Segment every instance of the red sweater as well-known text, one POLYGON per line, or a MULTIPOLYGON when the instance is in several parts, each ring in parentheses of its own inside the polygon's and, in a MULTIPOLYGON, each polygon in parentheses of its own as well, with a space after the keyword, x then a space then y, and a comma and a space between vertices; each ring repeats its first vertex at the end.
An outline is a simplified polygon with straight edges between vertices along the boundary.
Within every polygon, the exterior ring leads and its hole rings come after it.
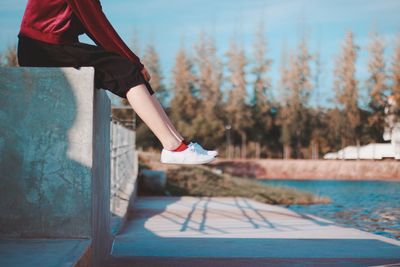
POLYGON ((78 41, 78 35, 85 33, 98 45, 109 51, 118 53, 127 58, 137 65, 142 69, 143 65, 140 60, 128 47, 123 41, 112 26, 102 11, 101 5, 98 0, 29 0, 21 23, 20 34, 34 39, 53 44, 71 44, 78 41))

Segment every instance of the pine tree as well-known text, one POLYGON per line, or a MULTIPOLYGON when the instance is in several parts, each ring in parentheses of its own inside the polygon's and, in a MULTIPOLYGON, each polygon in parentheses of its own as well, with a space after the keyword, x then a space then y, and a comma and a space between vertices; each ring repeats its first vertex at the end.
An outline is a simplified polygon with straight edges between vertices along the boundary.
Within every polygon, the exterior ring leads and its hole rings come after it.
POLYGON ((228 101, 226 108, 228 123, 233 131, 239 135, 241 142, 241 157, 246 157, 246 133, 252 124, 250 110, 246 103, 247 96, 246 85, 247 85, 245 68, 247 64, 247 60, 243 48, 239 48, 235 42, 232 42, 229 50, 226 54, 228 58, 229 81, 231 88, 229 92, 228 101))
POLYGON ((173 97, 171 101, 171 119, 174 123, 179 131, 188 139, 192 139, 196 136, 196 132, 192 125, 193 121, 196 117, 198 108, 197 91, 195 85, 195 77, 193 73, 193 64, 191 59, 189 59, 185 50, 182 47, 177 53, 175 65, 173 69, 173 79, 172 83, 173 97))
MULTIPOLYGON (((286 45, 283 45, 281 52, 280 67, 280 80, 279 84, 280 98, 280 104, 278 116, 278 122, 281 128, 280 135, 280 141, 283 146, 283 158, 287 159, 291 157, 290 144, 291 146, 291 136, 289 128, 290 124, 288 113, 289 113, 288 105, 287 101, 288 101, 290 89, 289 88, 289 79, 288 54, 287 50, 286 45)), ((290 61, 292 61, 292 55, 289 55, 290 61)))
MULTIPOLYGON (((253 95, 250 103, 252 116, 254 137, 258 148, 267 140, 270 140, 269 135, 269 130, 272 124, 272 119, 269 113, 271 106, 271 99, 268 99, 268 94, 271 95, 271 79, 267 74, 271 70, 272 60, 266 57, 267 47, 267 41, 264 32, 264 27, 261 23, 256 33, 253 51, 254 63, 252 71, 255 77, 255 80, 253 86, 253 95)), ((255 156, 259 158, 259 155, 255 156)))
POLYGON ((196 130, 197 136, 206 147, 214 147, 218 145, 222 142, 224 135, 224 125, 221 114, 222 114, 222 95, 221 91, 222 79, 222 65, 216 53, 216 48, 214 39, 213 39, 203 32, 201 32, 198 41, 195 45, 195 54, 194 59, 196 70, 196 85, 199 91, 199 109, 196 117, 193 122, 193 126, 196 130))
MULTIPOLYGON (((310 139, 310 116, 308 113, 309 96, 312 89, 310 63, 312 57, 308 50, 306 40, 304 37, 298 46, 295 54, 290 56, 289 66, 282 69, 282 82, 284 87, 287 92, 283 94, 284 104, 281 115, 282 135, 281 139, 286 146, 291 145, 297 147, 294 151, 296 157, 302 157, 301 148, 303 146, 308 146, 310 139)), ((289 152, 285 152, 287 158, 289 152)))
POLYGON ((360 113, 358 105, 358 82, 355 77, 356 67, 357 51, 359 48, 354 42, 354 38, 353 34, 350 30, 346 35, 345 41, 344 41, 341 52, 335 63, 334 80, 334 89, 336 93, 336 102, 341 112, 341 120, 337 122, 340 126, 340 133, 342 142, 342 146, 353 145, 357 143, 359 139, 360 125, 360 113))
POLYGON ((215 39, 213 39, 203 32, 201 32, 198 41, 195 45, 195 55, 194 59, 197 71, 196 81, 199 91, 199 96, 202 101, 202 107, 205 108, 205 112, 216 114, 219 111, 222 99, 221 87, 223 75, 222 72, 222 64, 216 53, 215 39))
POLYGON ((150 44, 145 48, 143 59, 143 63, 146 67, 151 76, 150 84, 155 92, 157 97, 162 105, 165 107, 167 103, 168 93, 163 83, 162 84, 163 77, 161 71, 159 56, 154 46, 150 44))
POLYGON ((312 78, 310 66, 310 62, 312 59, 312 55, 310 54, 305 38, 300 43, 298 50, 297 65, 296 63, 297 71, 294 71, 297 75, 298 84, 293 88, 297 88, 298 94, 300 99, 300 103, 305 107, 309 105, 309 100, 312 88, 312 84, 311 79, 312 78))
POLYGON ((370 101, 369 105, 374 111, 382 108, 385 104, 384 93, 387 88, 386 81, 387 77, 386 77, 384 57, 384 44, 382 38, 374 31, 371 35, 371 41, 369 45, 369 53, 370 57, 369 59, 368 68, 370 75, 366 83, 370 97, 370 101))
POLYGON ((394 53, 392 60, 391 69, 391 77, 392 83, 391 90, 391 94, 395 99, 397 103, 397 106, 400 107, 400 34, 398 34, 397 39, 396 45, 394 53))
POLYGON ((371 39, 369 46, 369 58, 368 69, 370 74, 368 79, 366 82, 366 88, 368 89, 369 97, 370 97, 369 104, 372 114, 368 117, 368 131, 373 137, 376 141, 381 140, 382 138, 384 127, 384 110, 386 102, 385 97, 385 92, 387 89, 387 77, 385 68, 384 55, 384 44, 382 39, 376 32, 370 33, 371 39))
POLYGON ((322 71, 320 49, 318 46, 318 51, 314 54, 313 59, 315 69, 314 76, 313 81, 314 79, 313 87, 314 85, 313 91, 316 97, 316 108, 311 110, 311 142, 311 159, 319 159, 319 151, 322 143, 325 143, 326 135, 325 136, 326 127, 326 123, 325 121, 327 118, 326 114, 323 113, 320 104, 320 78, 322 71))

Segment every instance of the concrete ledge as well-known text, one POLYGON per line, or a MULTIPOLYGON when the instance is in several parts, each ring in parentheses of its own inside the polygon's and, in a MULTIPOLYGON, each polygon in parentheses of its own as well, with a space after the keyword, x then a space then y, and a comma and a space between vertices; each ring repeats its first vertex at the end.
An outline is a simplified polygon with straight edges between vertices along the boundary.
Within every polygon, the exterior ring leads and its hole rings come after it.
POLYGON ((92 239, 93 257, 97 260, 108 255, 111 243, 110 230, 110 101, 105 91, 94 88, 94 68, 83 68, 79 70, 72 68, 0 68, 0 233, 0 237, 27 238, 80 238, 92 239))
POLYGON ((85 239, 77 240, 59 239, 55 240, 49 239, 32 239, 4 240, 0 240, 0 266, 10 266, 14 267, 35 266, 47 267, 62 266, 75 266, 84 253, 90 247, 90 241, 85 239))

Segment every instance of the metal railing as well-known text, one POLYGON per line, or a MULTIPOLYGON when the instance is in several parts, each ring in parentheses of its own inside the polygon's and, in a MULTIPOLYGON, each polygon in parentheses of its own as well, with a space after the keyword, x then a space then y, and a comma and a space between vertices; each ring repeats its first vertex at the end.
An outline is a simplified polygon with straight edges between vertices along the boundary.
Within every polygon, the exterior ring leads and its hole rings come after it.
POLYGON ((135 132, 125 127, 123 122, 114 117, 111 117, 110 127, 111 147, 110 146, 111 154, 111 207, 111 211, 117 214, 118 202, 114 200, 126 196, 126 190, 128 187, 132 187, 137 176, 138 168, 138 161, 137 154, 135 150, 135 132))

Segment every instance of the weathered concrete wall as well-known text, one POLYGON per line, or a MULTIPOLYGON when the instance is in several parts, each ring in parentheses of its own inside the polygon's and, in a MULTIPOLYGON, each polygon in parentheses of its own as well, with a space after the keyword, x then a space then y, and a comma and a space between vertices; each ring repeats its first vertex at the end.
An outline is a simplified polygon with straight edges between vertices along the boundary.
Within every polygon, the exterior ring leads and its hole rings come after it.
POLYGON ((271 179, 329 179, 352 180, 400 180, 400 165, 398 161, 347 160, 290 160, 258 159, 236 160, 219 159, 210 164, 234 175, 271 179))
POLYGON ((0 68, 0 236, 6 237, 93 238, 94 254, 107 250, 109 245, 108 239, 110 224, 109 200, 110 180, 110 137, 109 132, 110 102, 104 90, 94 89, 94 70, 90 68, 75 69, 71 68, 0 68))

